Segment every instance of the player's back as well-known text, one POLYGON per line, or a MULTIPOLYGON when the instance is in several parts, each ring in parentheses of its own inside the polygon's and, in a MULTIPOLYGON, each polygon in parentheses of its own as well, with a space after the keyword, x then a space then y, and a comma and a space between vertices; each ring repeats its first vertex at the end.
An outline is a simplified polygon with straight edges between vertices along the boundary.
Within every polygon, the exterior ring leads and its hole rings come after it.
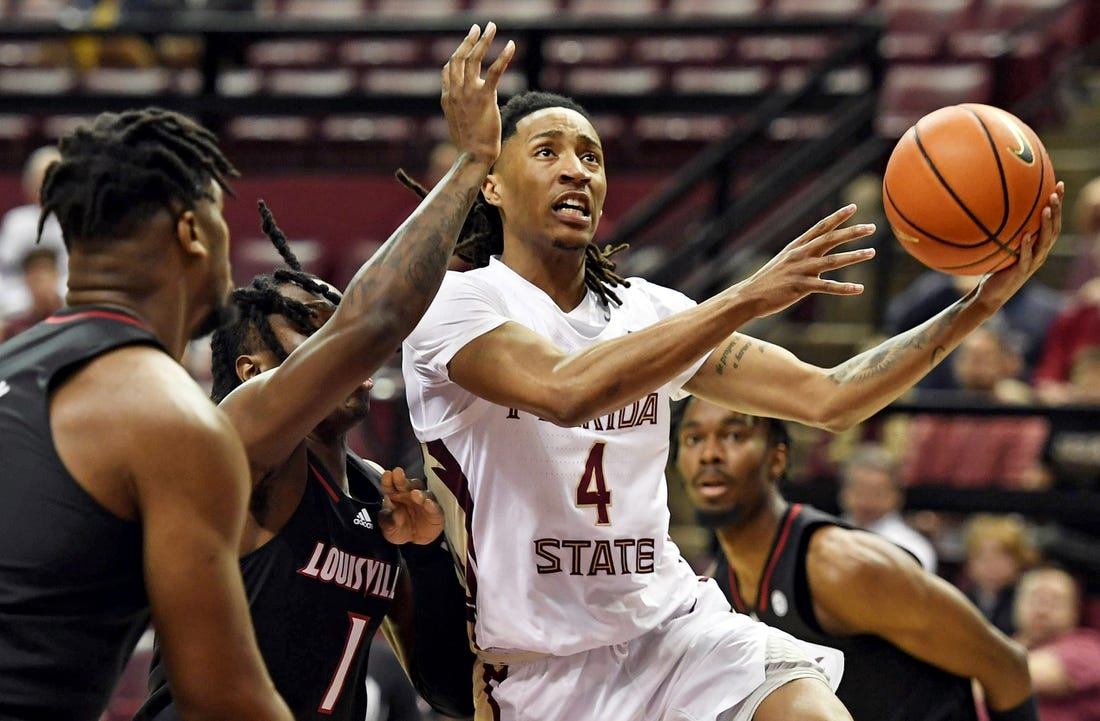
POLYGON ((49 412, 50 395, 78 366, 117 347, 135 344, 158 344, 151 332, 136 320, 115 311, 67 309, 0 346, 0 635, 0 719, 59 718, 96 720, 149 618, 142 563, 141 525, 112 515, 76 482, 58 455, 51 432, 49 412))

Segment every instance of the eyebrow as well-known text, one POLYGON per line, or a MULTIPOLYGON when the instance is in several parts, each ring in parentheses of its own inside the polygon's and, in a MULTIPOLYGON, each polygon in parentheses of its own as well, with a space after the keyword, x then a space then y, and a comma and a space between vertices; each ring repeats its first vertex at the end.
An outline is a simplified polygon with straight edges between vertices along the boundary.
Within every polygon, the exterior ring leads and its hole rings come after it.
MULTIPOLYGON (((565 135, 565 132, 559 129, 551 129, 532 136, 530 140, 534 140, 548 137, 557 138, 565 135)), ((582 140, 598 149, 602 150, 602 146, 598 140, 584 133, 577 134, 582 140)))

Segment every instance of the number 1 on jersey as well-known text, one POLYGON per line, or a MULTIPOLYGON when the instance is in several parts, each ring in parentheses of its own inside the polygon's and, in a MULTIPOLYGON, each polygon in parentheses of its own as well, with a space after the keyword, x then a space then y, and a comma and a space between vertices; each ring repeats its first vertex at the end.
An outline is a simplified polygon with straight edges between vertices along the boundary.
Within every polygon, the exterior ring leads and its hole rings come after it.
POLYGON ((350 626, 341 657, 333 677, 318 709, 320 713, 331 714, 342 692, 356 654, 363 640, 371 619, 348 611, 350 626))
POLYGON ((611 504, 611 491, 607 489, 603 468, 604 442, 598 442, 593 445, 586 461, 585 468, 576 490, 576 506, 581 507, 596 507, 597 511, 596 525, 610 525, 608 508, 611 504))

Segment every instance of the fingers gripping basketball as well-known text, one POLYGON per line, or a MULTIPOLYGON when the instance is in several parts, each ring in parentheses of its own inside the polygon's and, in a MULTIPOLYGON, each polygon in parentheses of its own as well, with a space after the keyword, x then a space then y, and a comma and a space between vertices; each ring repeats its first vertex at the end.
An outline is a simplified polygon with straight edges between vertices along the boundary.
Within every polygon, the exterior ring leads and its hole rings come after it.
POLYGON ((965 275, 981 274, 1006 267, 1017 261, 1021 239, 1039 229, 1041 212, 1056 184, 1049 155, 1034 131, 1015 116, 999 108, 980 104, 946 106, 921 118, 898 142, 888 162, 883 183, 885 213, 901 245, 924 265, 947 273, 965 275))

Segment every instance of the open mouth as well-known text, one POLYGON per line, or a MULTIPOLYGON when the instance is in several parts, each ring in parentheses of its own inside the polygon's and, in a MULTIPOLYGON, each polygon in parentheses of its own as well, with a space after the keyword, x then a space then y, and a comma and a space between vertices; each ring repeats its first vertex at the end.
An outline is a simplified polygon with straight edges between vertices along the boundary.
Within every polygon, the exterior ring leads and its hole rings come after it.
POLYGON ((552 209, 558 217, 580 223, 587 224, 591 217, 590 205, 587 196, 579 196, 566 197, 562 198, 552 206, 552 209))

